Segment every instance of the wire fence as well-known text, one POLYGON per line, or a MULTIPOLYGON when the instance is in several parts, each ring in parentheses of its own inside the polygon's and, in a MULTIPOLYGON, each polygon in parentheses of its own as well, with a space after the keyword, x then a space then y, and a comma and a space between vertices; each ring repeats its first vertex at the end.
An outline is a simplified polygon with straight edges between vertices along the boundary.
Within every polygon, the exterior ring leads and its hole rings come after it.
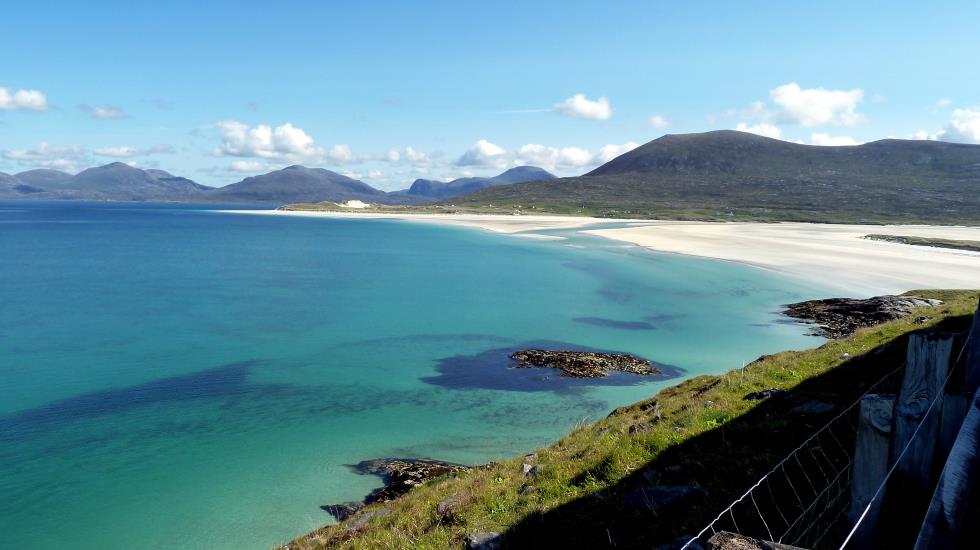
MULTIPOLYGON (((892 460, 891 467, 872 498, 862 510, 849 510, 849 497, 861 401, 869 394, 896 394, 900 388, 905 368, 904 363, 878 380, 859 397, 787 455, 684 545, 683 550, 707 547, 708 540, 717 533, 728 532, 749 538, 808 548, 843 548, 849 544, 875 505, 879 506, 889 483, 896 484, 894 474, 901 465, 921 428, 932 416, 939 414, 941 407, 937 406, 959 365, 971 338, 966 337, 955 360, 951 360, 948 374, 943 383, 943 387, 932 400, 915 429, 910 440, 892 460)), ((913 523, 905 528, 918 530, 918 526, 913 523)))

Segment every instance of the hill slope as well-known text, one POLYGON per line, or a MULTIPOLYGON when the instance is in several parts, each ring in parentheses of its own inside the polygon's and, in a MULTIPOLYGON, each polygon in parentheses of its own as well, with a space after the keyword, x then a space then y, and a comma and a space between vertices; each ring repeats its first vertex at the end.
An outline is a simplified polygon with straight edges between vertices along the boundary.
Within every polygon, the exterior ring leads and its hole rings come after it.
POLYGON ((274 202, 278 203, 359 200, 376 202, 385 198, 385 193, 362 182, 325 169, 294 165, 286 168, 261 175, 247 178, 239 182, 218 189, 208 194, 211 200, 226 200, 232 202, 250 201, 257 202, 274 202))
POLYGON ((648 143, 605 164, 583 176, 485 189, 453 200, 455 204, 473 206, 492 204, 501 208, 530 207, 543 211, 580 212, 615 217, 640 217, 868 222, 891 221, 949 223, 980 223, 980 146, 929 141, 883 140, 856 146, 825 147, 796 144, 736 131, 717 131, 698 134, 668 135, 648 143))
POLYGON ((408 190, 402 193, 415 197, 435 199, 441 199, 461 195, 486 188, 537 180, 555 179, 554 175, 541 168, 530 166, 520 166, 508 170, 496 176, 490 177, 476 177, 460 178, 447 182, 424 179, 416 179, 408 190))
POLYGON ((69 173, 57 170, 47 169, 36 169, 17 173, 14 177, 21 181, 22 183, 47 190, 58 188, 66 184, 73 177, 69 173))

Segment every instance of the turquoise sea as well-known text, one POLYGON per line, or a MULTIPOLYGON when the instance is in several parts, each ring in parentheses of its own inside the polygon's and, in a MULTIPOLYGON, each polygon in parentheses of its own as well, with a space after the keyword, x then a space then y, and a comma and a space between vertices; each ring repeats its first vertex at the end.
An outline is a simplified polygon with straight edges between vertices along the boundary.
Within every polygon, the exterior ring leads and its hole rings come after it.
POLYGON ((782 303, 826 295, 826 291, 748 266, 651 252, 566 231, 567 240, 523 239, 476 230, 388 220, 333 220, 221 213, 211 207, 138 204, 0 202, 0 545, 11 548, 268 548, 330 521, 320 504, 359 499, 381 482, 345 466, 376 457, 425 457, 476 464, 545 445, 580 422, 598 419, 617 406, 645 398, 680 378, 650 380, 621 376, 602 381, 571 381, 537 369, 506 369, 508 352, 534 344, 632 352, 667 366, 680 376, 720 372, 781 349, 811 347, 821 341, 777 315, 782 303))

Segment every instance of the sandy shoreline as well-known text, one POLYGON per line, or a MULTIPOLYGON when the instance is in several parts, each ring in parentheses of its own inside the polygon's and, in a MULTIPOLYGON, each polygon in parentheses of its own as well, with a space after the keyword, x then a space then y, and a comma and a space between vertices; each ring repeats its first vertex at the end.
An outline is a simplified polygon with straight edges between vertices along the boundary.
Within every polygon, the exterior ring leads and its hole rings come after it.
POLYGON ((532 233, 539 230, 580 228, 583 233, 634 244, 657 251, 739 262, 777 271, 824 288, 833 288, 852 296, 902 292, 917 288, 980 288, 980 253, 869 240, 860 237, 871 233, 980 241, 980 227, 902 225, 880 226, 799 223, 699 222, 628 220, 538 215, 424 214, 391 214, 351 212, 251 211, 241 210, 233 213, 311 217, 392 219, 476 228, 523 237, 555 238, 532 233), (610 222, 630 222, 630 227, 606 229, 589 229, 590 225, 610 222))

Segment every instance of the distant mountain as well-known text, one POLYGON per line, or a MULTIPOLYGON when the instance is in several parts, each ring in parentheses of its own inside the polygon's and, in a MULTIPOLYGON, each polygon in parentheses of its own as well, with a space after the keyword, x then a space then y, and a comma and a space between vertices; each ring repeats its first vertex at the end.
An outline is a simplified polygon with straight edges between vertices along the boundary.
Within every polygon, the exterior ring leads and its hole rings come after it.
POLYGON ((187 202, 202 199, 207 191, 213 189, 184 178, 174 176, 162 170, 143 170, 118 161, 107 165, 87 169, 73 176, 56 170, 31 170, 10 176, 16 183, 8 183, 0 187, 0 198, 61 199, 94 200, 182 201, 187 202))
POLYGON ((281 204, 301 202, 344 201, 355 199, 367 202, 382 202, 387 194, 358 180, 321 168, 311 168, 295 165, 262 175, 246 178, 239 182, 215 190, 208 195, 211 200, 236 202, 269 202, 281 204))
POLYGON ((90 168, 79 173, 62 185, 64 190, 93 198, 110 198, 134 200, 177 200, 197 197, 210 188, 196 183, 186 178, 175 177, 166 172, 157 170, 146 171, 121 162, 116 162, 99 167, 90 168))
POLYGON ((476 177, 460 178, 447 182, 425 179, 418 179, 403 193, 417 198, 440 199, 461 195, 489 187, 539 180, 554 179, 554 175, 541 168, 530 166, 520 166, 508 170, 494 177, 476 177))
POLYGON ((72 178, 71 174, 62 171, 50 169, 36 169, 18 173, 14 176, 22 183, 44 189, 49 189, 60 188, 72 178))
POLYGON ((455 205, 492 205, 508 208, 531 207, 541 211, 581 212, 614 217, 655 217, 701 219, 746 219, 857 222, 895 221, 945 223, 980 223, 980 146, 931 141, 883 140, 856 146, 827 147, 796 144, 736 131, 716 131, 704 133, 663 136, 616 158, 583 176, 490 188, 452 199, 455 205))

